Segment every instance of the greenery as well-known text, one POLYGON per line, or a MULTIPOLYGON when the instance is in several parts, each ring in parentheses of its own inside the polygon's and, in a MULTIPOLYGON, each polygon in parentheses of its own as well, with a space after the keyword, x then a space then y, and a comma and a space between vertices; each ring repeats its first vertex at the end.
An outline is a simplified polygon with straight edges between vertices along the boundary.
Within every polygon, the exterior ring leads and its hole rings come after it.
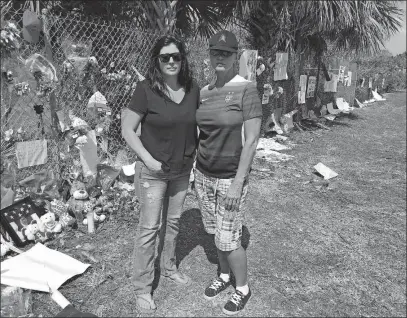
POLYGON ((354 60, 358 65, 358 77, 367 79, 370 78, 375 78, 378 80, 385 79, 385 84, 382 90, 386 92, 389 92, 397 90, 406 89, 406 71, 407 51, 396 56, 392 56, 388 51, 384 50, 378 54, 371 56, 359 56, 354 60))

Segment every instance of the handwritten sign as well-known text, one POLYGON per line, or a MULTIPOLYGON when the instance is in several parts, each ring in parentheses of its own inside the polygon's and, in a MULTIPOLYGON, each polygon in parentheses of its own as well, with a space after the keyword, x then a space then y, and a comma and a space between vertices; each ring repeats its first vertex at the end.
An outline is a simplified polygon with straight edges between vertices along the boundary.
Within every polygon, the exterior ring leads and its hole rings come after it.
POLYGON ((47 155, 47 140, 31 140, 33 141, 17 142, 16 145, 16 154, 18 166, 19 169, 36 165, 46 164, 48 158, 47 155))

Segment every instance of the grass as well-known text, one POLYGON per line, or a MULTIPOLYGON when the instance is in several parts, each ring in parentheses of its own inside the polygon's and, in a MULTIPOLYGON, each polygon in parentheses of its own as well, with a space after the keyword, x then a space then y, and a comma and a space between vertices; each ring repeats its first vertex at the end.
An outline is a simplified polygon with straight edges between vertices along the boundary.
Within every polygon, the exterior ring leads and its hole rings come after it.
MULTIPOLYGON (((377 102, 362 109, 356 109, 351 117, 341 117, 331 130, 318 130, 320 136, 307 132, 294 132, 289 138, 298 145, 288 152, 296 157, 291 161, 274 165, 269 178, 252 176, 243 243, 247 247, 249 270, 249 282, 254 294, 246 310, 239 316, 315 316, 406 317, 406 93, 386 94, 387 102, 377 102), (325 182, 313 173, 312 167, 320 161, 340 175, 325 182)), ((92 237, 80 232, 65 232, 64 237, 55 240, 49 245, 63 252, 79 244, 92 243, 97 247, 92 253, 99 260, 84 274, 68 281, 60 290, 77 308, 103 316, 137 317, 141 315, 135 307, 135 299, 129 279, 133 242, 139 215, 123 211, 113 219, 109 221, 92 237)), ((205 233, 194 195, 189 193, 181 221, 178 254, 181 269, 193 278, 194 283, 187 287, 179 287, 163 279, 159 280, 154 294, 159 308, 153 316, 222 316, 221 306, 233 289, 229 289, 217 302, 203 300, 202 293, 217 271, 215 248, 205 233)), ((60 310, 46 293, 33 292, 33 312, 35 316, 53 316, 60 310)))

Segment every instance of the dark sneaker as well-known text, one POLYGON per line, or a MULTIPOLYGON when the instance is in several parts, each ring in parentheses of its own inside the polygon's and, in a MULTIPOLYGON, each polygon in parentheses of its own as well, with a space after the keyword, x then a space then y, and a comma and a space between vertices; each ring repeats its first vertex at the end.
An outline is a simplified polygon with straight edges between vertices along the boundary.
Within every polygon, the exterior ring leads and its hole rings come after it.
POLYGON ((217 277, 205 290, 204 295, 205 299, 213 299, 219 295, 219 293, 220 293, 226 289, 231 285, 230 280, 227 282, 223 281, 220 277, 217 277))
POLYGON ((249 288, 249 292, 246 296, 238 290, 234 292, 229 300, 225 305, 222 312, 228 315, 234 315, 242 311, 247 303, 251 296, 251 291, 249 288))

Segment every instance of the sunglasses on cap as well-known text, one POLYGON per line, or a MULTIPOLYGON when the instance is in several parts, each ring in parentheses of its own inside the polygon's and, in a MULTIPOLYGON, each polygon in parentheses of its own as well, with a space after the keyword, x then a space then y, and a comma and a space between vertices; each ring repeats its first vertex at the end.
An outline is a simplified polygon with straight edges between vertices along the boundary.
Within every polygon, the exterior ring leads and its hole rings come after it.
POLYGON ((162 54, 158 55, 159 60, 163 63, 169 63, 171 56, 173 60, 175 62, 180 62, 182 60, 183 56, 182 57, 181 53, 170 53, 166 54, 162 54))
POLYGON ((216 57, 221 56, 225 58, 229 57, 234 53, 232 52, 220 50, 210 50, 210 55, 216 57))

